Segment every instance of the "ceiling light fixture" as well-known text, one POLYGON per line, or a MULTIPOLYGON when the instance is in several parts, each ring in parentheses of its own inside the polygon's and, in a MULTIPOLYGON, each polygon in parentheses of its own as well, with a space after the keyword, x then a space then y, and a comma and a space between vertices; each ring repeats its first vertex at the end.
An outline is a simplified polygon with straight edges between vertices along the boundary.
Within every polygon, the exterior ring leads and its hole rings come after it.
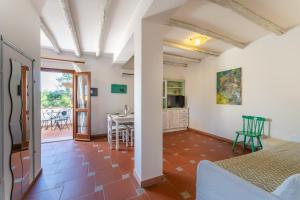
POLYGON ((195 39, 195 45, 197 46, 201 45, 201 40, 199 39, 195 39))
POLYGON ((211 38, 205 35, 197 34, 194 33, 190 35, 185 39, 184 38, 184 43, 191 46, 199 46, 204 45, 207 41, 211 39, 211 38))

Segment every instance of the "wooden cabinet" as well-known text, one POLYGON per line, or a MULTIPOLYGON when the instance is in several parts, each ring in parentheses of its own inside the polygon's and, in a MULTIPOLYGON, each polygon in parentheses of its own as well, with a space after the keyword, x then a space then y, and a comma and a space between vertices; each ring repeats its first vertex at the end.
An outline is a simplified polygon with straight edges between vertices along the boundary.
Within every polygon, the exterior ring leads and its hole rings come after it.
POLYGON ((171 108, 169 109, 164 109, 163 114, 163 128, 165 132, 171 131, 182 130, 187 129, 189 124, 189 113, 188 108, 171 108))
POLYGON ((163 80, 163 98, 162 105, 163 103, 163 108, 167 108, 168 102, 168 95, 180 95, 184 96, 185 94, 185 81, 183 80, 163 80))
POLYGON ((188 117, 189 119, 188 113, 188 109, 181 109, 179 112, 179 127, 188 127, 188 117))
POLYGON ((168 113, 169 112, 165 111, 163 113, 163 129, 170 127, 169 126, 168 113))

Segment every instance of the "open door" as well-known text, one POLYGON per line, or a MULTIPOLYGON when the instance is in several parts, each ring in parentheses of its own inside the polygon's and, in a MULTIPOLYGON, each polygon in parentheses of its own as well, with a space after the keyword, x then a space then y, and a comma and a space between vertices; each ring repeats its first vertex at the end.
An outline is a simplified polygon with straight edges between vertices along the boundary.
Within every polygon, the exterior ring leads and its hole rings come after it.
POLYGON ((91 73, 89 72, 75 72, 74 81, 74 114, 73 121, 74 126, 73 130, 74 134, 74 138, 75 140, 79 140, 90 141, 91 137, 91 101, 90 97, 91 79, 91 73))

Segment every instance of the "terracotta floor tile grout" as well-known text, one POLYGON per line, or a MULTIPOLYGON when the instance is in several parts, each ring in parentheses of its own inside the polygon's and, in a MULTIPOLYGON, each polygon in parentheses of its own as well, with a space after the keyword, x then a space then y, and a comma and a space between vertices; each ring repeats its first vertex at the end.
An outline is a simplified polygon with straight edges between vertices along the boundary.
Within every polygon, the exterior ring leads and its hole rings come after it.
POLYGON ((189 188, 191 184, 195 184, 196 179, 195 175, 199 161, 204 159, 213 160, 224 159, 243 154, 242 151, 236 154, 232 154, 231 149, 231 144, 216 140, 204 135, 199 135, 190 131, 183 131, 164 135, 163 152, 164 157, 163 168, 166 179, 165 183, 156 185, 150 188, 144 188, 143 193, 139 195, 138 190, 139 186, 135 182, 133 174, 134 162, 133 158, 134 154, 134 148, 124 149, 118 151, 110 149, 106 139, 97 139, 89 143, 85 143, 76 141, 62 141, 62 143, 50 143, 42 144, 42 161, 47 172, 43 174, 43 178, 42 182, 36 184, 44 184, 35 193, 33 189, 29 195, 42 195, 59 188, 61 189, 59 199, 63 200, 64 192, 68 192, 65 187, 76 183, 76 181, 86 181, 90 184, 94 183, 94 192, 85 194, 84 190, 79 192, 81 195, 75 198, 83 198, 86 196, 96 194, 97 187, 102 186, 101 192, 105 200, 111 200, 106 196, 114 185, 118 186, 125 185, 134 189, 135 196, 128 197, 128 200, 138 198, 142 196, 147 199, 158 199, 166 197, 170 194, 167 190, 171 190, 175 189, 177 191, 174 197, 178 196, 179 199, 185 197, 189 199, 195 199, 196 186, 189 188), (87 173, 77 175, 73 177, 68 175, 64 176, 64 181, 60 182, 59 175, 70 170, 74 170, 81 173, 87 173), (110 173, 111 179, 104 180, 98 179, 107 173, 110 173), (52 186, 46 181, 54 178, 55 187, 51 188, 46 188, 52 186), (51 175, 51 167, 54 167, 55 173, 51 175), (104 156, 109 156, 109 159, 105 160, 104 156), (176 156, 172 155, 175 153, 179 154, 176 156), (98 163, 103 163, 101 167, 98 163), (206 141, 204 144, 200 141, 206 141), (55 148, 54 152, 50 151, 55 148), (97 185, 101 182, 104 184, 97 185), (96 175, 100 172, 100 176, 96 175), (200 156, 205 154, 205 157, 200 156), (78 169, 78 162, 80 165, 78 169), (197 147, 193 146, 197 144, 197 147))

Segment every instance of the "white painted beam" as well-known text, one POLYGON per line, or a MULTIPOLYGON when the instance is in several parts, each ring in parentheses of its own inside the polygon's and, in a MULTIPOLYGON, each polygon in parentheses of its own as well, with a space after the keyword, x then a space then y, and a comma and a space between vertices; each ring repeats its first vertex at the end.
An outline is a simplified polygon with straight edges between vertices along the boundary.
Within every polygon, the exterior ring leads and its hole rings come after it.
POLYGON ((165 59, 169 58, 179 60, 183 62, 201 62, 201 59, 197 58, 194 58, 180 55, 166 52, 163 53, 165 59))
POLYGON ((176 41, 166 40, 164 40, 163 43, 164 46, 168 46, 169 47, 181 49, 183 50, 196 52, 203 53, 209 55, 215 56, 219 56, 221 53, 219 52, 208 50, 196 47, 187 45, 176 41))
POLYGON ((80 47, 76 30, 72 17, 70 8, 69 1, 67 0, 59 0, 60 3, 64 14, 67 25, 71 33, 73 42, 74 44, 74 52, 77 57, 79 57, 81 56, 81 52, 80 47))
POLYGON ((171 61, 164 60, 163 63, 165 65, 173 66, 178 67, 188 67, 188 64, 184 63, 182 63, 171 61))
POLYGON ((259 15, 253 11, 248 8, 244 6, 240 3, 234 0, 209 0, 209 1, 231 10, 237 13, 251 21, 256 24, 271 32, 272 32, 278 35, 284 34, 286 31, 281 27, 277 25, 271 21, 259 15))
POLYGON ((96 57, 99 57, 100 56, 102 52, 102 48, 103 44, 102 43, 103 39, 103 35, 105 23, 106 17, 109 7, 109 6, 111 2, 111 0, 104 0, 103 5, 103 10, 100 11, 100 28, 98 40, 97 45, 98 45, 96 51, 96 57))
POLYGON ((40 27, 41 29, 44 33, 51 43, 55 52, 59 54, 61 53, 61 50, 56 39, 48 27, 45 23, 43 19, 41 17, 40 19, 40 27))
MULTIPOLYGON (((163 63, 164 65, 177 66, 182 67, 186 67, 189 65, 185 62, 200 62, 201 60, 202 59, 188 57, 180 55, 164 52, 163 55, 164 55, 163 59, 163 63), (172 60, 169 59, 176 59, 176 61, 172 60)), ((134 69, 134 56, 132 56, 122 67, 122 68, 127 69, 134 69)))
POLYGON ((247 47, 246 46, 247 44, 236 40, 232 38, 222 35, 218 33, 205 28, 202 28, 198 26, 185 22, 175 19, 170 19, 168 25, 171 26, 183 29, 197 33, 211 37, 222 41, 233 45, 234 46, 241 48, 247 47))

